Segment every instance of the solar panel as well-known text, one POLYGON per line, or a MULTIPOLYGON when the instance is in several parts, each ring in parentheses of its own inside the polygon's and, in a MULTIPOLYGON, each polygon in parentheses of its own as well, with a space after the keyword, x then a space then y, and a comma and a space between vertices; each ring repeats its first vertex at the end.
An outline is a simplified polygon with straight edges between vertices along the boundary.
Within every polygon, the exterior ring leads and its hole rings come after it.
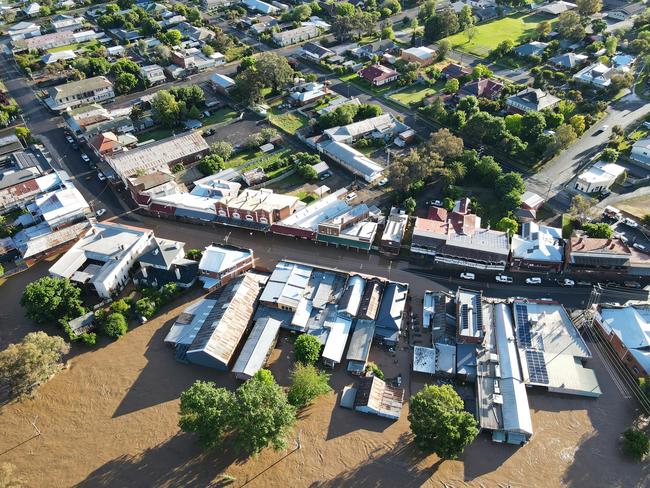
POLYGON ((462 329, 468 329, 469 325, 469 317, 468 308, 467 304, 463 304, 462 303, 460 313, 461 311, 461 323, 462 329))
POLYGON ((518 341, 521 347, 528 348, 532 346, 530 326, 530 322, 529 322, 527 306, 523 304, 515 304, 515 309, 517 325, 517 335, 518 341))
POLYGON ((543 352, 532 350, 525 350, 528 372, 530 381, 534 383, 545 384, 549 383, 548 373, 545 362, 543 352))
POLYGON ((483 312, 481 304, 481 297, 476 295, 475 300, 476 322, 477 330, 480 330, 479 331, 483 329, 483 312))

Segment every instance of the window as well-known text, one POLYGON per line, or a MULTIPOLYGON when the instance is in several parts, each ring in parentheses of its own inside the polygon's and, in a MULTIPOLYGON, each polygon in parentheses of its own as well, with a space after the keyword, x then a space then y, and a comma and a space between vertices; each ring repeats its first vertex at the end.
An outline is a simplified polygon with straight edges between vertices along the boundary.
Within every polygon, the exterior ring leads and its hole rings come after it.
POLYGON ((626 356, 625 355, 625 359, 627 362, 631 362, 632 360, 632 355, 628 352, 626 356))
POLYGON ((632 370, 635 375, 639 375, 640 371, 639 370, 635 365, 634 367, 633 365, 632 370))
POLYGON ((245 216, 245 218, 247 221, 251 221, 252 222, 254 220, 252 215, 249 214, 245 216))

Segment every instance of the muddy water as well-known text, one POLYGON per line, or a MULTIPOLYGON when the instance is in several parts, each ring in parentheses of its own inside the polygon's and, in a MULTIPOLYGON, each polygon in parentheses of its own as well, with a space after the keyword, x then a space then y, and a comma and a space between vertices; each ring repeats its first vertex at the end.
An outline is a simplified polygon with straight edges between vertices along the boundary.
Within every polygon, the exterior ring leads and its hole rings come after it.
MULTIPOLYGON (((401 421, 391 422, 338 408, 334 392, 303 413, 287 452, 266 451, 254 459, 242 460, 228 450, 202 453, 193 437, 181 434, 177 427, 178 394, 198 378, 215 381, 226 386, 235 386, 233 381, 219 372, 175 363, 172 352, 161 342, 169 326, 184 304, 174 304, 160 317, 133 330, 118 342, 104 342, 95 350, 77 349, 67 368, 42 388, 36 399, 0 407, 0 462, 12 462, 30 487, 144 487, 217 486, 225 473, 236 478, 230 486, 265 487, 492 487, 649 487, 648 467, 629 463, 620 456, 617 441, 619 433, 629 425, 634 414, 631 404, 622 399, 596 358, 590 364, 595 368, 604 394, 599 400, 580 399, 533 392, 529 395, 535 435, 530 443, 520 449, 494 444, 481 435, 460 460, 440 462, 435 456, 422 457, 410 443, 405 407, 401 421), (30 422, 35 419, 42 435, 36 437, 30 422)), ((3 347, 33 329, 17 304, 24 284, 45 274, 46 265, 28 271, 0 287, 0 337, 3 347)), ((271 359, 271 367, 280 383, 286 384, 291 358, 289 340, 283 336, 271 359)), ((376 350, 373 358, 384 368, 403 368, 408 360, 401 352, 395 361, 376 350)), ((351 380, 343 371, 336 371, 331 382, 337 392, 351 380)))

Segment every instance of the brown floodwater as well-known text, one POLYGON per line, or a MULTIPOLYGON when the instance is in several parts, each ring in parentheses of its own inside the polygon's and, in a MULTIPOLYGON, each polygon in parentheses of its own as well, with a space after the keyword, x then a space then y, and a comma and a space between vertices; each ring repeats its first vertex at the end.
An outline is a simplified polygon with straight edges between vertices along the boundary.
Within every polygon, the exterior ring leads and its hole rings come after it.
MULTIPOLYGON (((302 413, 286 452, 265 451, 255 458, 243 459, 227 449, 203 453, 194 437, 181 433, 177 426, 178 396, 197 379, 211 380, 228 387, 237 386, 229 375, 207 369, 177 363, 161 340, 185 303, 173 303, 160 317, 135 328, 117 342, 104 341, 95 350, 76 346, 66 368, 40 389, 35 399, 0 406, 0 462, 12 462, 29 487, 189 487, 224 486, 223 475, 235 478, 229 486, 240 487, 479 487, 650 487, 650 466, 628 462, 619 451, 618 436, 635 418, 634 404, 622 398, 596 357, 589 364, 596 370, 604 395, 596 400, 531 392, 529 396, 535 436, 522 448, 493 444, 486 435, 480 435, 459 460, 442 462, 434 456, 422 456, 411 444, 405 407, 401 420, 393 422, 339 408, 336 401, 343 386, 353 381, 340 367, 332 376, 333 392, 302 413), (37 436, 30 422, 34 421, 42 433, 37 436)), ((0 343, 4 347, 34 329, 23 314, 18 302, 24 285, 46 273, 46 263, 13 278, 0 287, 0 343)), ((271 358, 271 368, 279 382, 286 385, 291 356, 289 339, 283 335, 271 358)), ((390 375, 408 370, 408 351, 398 351, 397 361, 375 347, 372 358, 390 375)), ((406 377, 405 385, 414 391, 422 385, 420 381, 406 377)))

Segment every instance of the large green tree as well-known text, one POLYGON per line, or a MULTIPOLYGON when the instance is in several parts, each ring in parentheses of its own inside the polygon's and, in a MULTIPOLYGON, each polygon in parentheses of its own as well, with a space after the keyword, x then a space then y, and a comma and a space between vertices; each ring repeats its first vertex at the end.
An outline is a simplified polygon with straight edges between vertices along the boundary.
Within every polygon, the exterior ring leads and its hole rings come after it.
POLYGON ((175 126, 179 122, 181 113, 181 107, 174 96, 168 90, 158 90, 151 101, 153 119, 159 124, 164 127, 170 128, 175 126))
POLYGON ((302 408, 308 405, 319 396, 327 393, 331 391, 329 384, 329 374, 319 371, 313 364, 305 365, 297 363, 291 374, 292 383, 288 392, 288 401, 297 408, 302 408))
POLYGON ((42 384, 52 377, 62 366, 62 357, 69 352, 69 345, 60 337, 47 335, 44 331, 28 333, 18 344, 11 344, 4 351, 0 352, 0 384, 8 389, 10 395, 19 397, 30 395, 42 384))
POLYGON ((81 290, 66 278, 56 278, 47 276, 27 285, 22 295, 20 303, 25 309, 28 317, 38 323, 56 323, 62 320, 69 320, 84 314, 84 309, 80 298, 81 290))
POLYGON ((308 334, 301 334, 295 341, 294 346, 295 356, 297 361, 307 364, 311 363, 312 364, 318 360, 320 356, 321 344, 315 336, 308 334))
POLYGON ((213 382, 196 381, 193 385, 182 393, 180 399, 180 413, 179 426, 183 431, 195 433, 206 447, 214 447, 220 444, 225 434, 231 430, 233 421, 234 395, 224 388, 218 388, 213 382))
POLYGON ((293 76, 293 70, 289 64, 286 57, 277 54, 273 52, 265 52, 256 57, 255 67, 265 85, 270 87, 275 91, 290 81, 293 76))
POLYGON ((463 402, 452 386, 448 385, 437 386, 433 385, 427 385, 411 398, 410 412, 408 417, 412 431, 415 437, 415 444, 425 452, 433 452, 444 459, 455 459, 462 453, 466 446, 472 442, 478 433, 477 422, 471 414, 463 409, 463 402))

